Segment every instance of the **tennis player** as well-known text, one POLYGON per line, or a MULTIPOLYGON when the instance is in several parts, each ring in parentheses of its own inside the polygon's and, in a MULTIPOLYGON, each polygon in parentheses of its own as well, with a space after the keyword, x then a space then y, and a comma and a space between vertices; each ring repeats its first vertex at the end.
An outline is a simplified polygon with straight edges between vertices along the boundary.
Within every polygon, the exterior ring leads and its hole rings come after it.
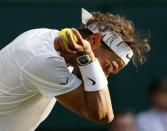
POLYGON ((110 75, 117 73, 129 63, 130 59, 142 63, 145 59, 145 55, 148 51, 149 47, 147 39, 139 39, 135 32, 134 27, 132 22, 122 17, 109 14, 103 14, 98 12, 90 13, 82 8, 82 22, 83 26, 77 30, 78 29, 71 29, 77 38, 77 42, 74 41, 70 32, 66 33, 69 43, 66 43, 64 37, 59 36, 59 30, 47 29, 36 29, 30 30, 20 35, 0 51, 0 131, 34 131, 38 126, 48 115, 51 111, 56 101, 60 102, 66 108, 82 117, 100 124, 106 124, 111 122, 114 118, 108 86, 107 77, 110 75))

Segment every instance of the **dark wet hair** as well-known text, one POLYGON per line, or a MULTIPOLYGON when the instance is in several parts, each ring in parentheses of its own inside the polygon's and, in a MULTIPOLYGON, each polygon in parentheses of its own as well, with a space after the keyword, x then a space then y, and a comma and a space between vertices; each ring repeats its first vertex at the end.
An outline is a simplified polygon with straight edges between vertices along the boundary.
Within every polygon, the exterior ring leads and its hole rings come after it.
POLYGON ((114 31, 119 34, 124 41, 132 48, 134 55, 132 59, 133 59, 133 62, 136 66, 139 65, 143 64, 145 62, 147 55, 150 50, 149 39, 149 33, 144 35, 142 35, 135 30, 135 26, 134 26, 133 22, 127 19, 126 18, 119 15, 114 15, 110 13, 103 13, 105 14, 98 12, 92 12, 93 18, 88 21, 87 25, 82 25, 80 29, 81 33, 83 30, 83 34, 84 34, 88 35, 92 33, 87 29, 85 27, 93 23, 95 23, 97 22, 105 26, 105 29, 108 30, 114 31))

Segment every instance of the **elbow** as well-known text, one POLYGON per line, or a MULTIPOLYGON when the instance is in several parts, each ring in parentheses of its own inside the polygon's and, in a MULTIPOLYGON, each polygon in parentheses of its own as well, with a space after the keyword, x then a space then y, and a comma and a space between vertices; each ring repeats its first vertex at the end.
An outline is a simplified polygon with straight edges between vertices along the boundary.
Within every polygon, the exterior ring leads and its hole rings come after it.
POLYGON ((105 125, 111 123, 113 121, 114 117, 113 111, 110 109, 110 110, 106 108, 91 108, 94 110, 89 110, 89 118, 93 118, 91 119, 94 120, 95 123, 105 125))
POLYGON ((114 114, 112 113, 106 113, 106 114, 102 116, 100 115, 96 115, 95 119, 97 124, 105 125, 111 123, 112 122, 114 118, 114 114))
POLYGON ((90 111, 86 110, 88 111, 82 110, 83 116, 86 116, 84 117, 96 123, 97 124, 104 125, 108 124, 112 122, 114 118, 114 115, 112 111, 100 110, 96 111, 98 110, 90 110, 92 111, 88 110, 90 111))

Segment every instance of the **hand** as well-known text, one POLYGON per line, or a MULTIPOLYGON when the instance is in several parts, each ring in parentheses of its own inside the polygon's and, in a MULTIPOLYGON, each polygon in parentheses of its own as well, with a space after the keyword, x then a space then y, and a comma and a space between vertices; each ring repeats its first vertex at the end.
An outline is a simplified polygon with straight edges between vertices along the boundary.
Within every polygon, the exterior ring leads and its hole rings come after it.
POLYGON ((76 42, 73 40, 71 35, 70 32, 67 31, 66 33, 69 43, 67 44, 62 36, 61 36, 57 38, 57 42, 61 51, 73 57, 74 58, 78 58, 76 57, 81 56, 87 54, 89 55, 92 61, 96 59, 95 58, 93 51, 92 51, 90 43, 86 40, 82 38, 82 37, 78 31, 75 29, 73 28, 71 29, 75 36, 76 36, 77 40, 77 42, 76 42))

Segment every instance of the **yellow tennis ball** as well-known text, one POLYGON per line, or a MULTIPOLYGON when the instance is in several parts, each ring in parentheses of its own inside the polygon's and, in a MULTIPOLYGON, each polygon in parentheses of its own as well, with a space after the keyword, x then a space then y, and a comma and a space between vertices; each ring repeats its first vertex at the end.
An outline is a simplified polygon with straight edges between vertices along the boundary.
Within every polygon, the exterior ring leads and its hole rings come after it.
POLYGON ((67 31, 70 32, 71 35, 73 40, 75 41, 73 42, 77 42, 77 39, 75 35, 72 31, 72 30, 68 28, 66 28, 62 29, 59 33, 59 37, 60 36, 64 37, 65 42, 68 44, 69 42, 67 37, 66 34, 67 31))

